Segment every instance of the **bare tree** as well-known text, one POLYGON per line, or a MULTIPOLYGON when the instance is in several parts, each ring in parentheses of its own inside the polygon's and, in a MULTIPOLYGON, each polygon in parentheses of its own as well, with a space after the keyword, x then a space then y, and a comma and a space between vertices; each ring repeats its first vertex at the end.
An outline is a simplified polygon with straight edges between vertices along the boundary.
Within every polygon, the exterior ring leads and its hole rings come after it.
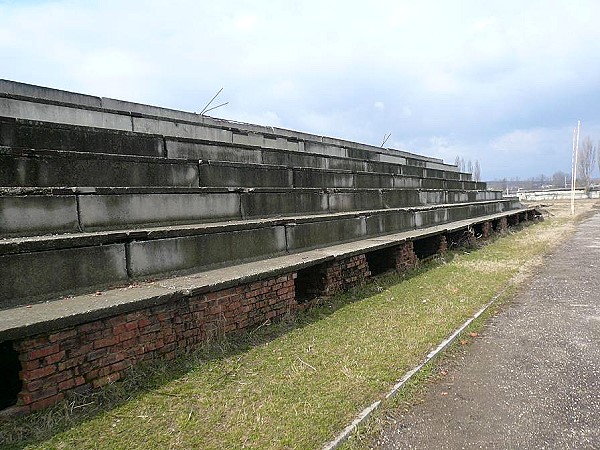
POLYGON ((568 174, 562 171, 556 171, 552 176, 552 183, 553 187, 558 188, 563 187, 567 188, 567 180, 570 180, 570 174, 568 174))
POLYGON ((459 155, 457 155, 455 159, 454 164, 455 165, 457 166, 459 171, 460 171, 461 164, 461 160, 459 155))
POLYGON ((473 170, 473 177, 474 181, 479 182, 481 181, 481 170, 480 165, 478 160, 475 160, 475 162, 473 170))
POLYGON ((472 160, 468 160, 466 167, 466 172, 469 173, 473 174, 473 165, 471 161, 472 160))
POLYGON ((578 170, 580 178, 582 181, 585 188, 589 187, 591 183, 592 174, 595 166, 596 148, 588 135, 583 141, 582 145, 579 150, 578 157, 578 170))

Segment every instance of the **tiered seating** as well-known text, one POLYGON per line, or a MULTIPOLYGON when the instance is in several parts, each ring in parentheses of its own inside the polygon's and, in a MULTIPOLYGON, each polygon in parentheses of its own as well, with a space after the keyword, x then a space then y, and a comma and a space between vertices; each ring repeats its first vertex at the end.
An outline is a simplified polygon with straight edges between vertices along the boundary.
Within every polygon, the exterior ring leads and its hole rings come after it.
POLYGON ((182 298, 198 292, 213 292, 252 281, 304 270, 328 260, 353 257, 423 236, 467 228, 475 224, 528 212, 513 198, 503 199, 501 192, 486 190, 486 186, 437 159, 291 131, 222 121, 187 113, 0 81, 0 282, 0 341, 24 342, 43 331, 47 333, 182 298), (140 287, 133 298, 121 288, 132 283, 140 287))

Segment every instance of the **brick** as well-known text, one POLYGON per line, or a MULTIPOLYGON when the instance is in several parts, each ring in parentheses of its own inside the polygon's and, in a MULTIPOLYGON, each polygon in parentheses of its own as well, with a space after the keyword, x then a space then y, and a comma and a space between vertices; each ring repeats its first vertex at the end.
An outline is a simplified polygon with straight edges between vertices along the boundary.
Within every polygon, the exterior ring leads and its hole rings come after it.
POLYGON ((70 358, 88 354, 93 348, 93 343, 89 343, 81 345, 80 346, 67 351, 67 357, 70 358))
POLYGON ((38 401, 31 404, 30 407, 32 411, 44 409, 49 407, 55 404, 64 399, 64 393, 59 393, 55 395, 38 401))
POLYGON ((67 391, 76 386, 76 383, 74 378, 70 378, 60 383, 59 382, 58 387, 59 391, 63 392, 67 391))
POLYGON ((58 352, 44 358, 44 360, 43 364, 45 365, 49 365, 57 363, 61 361, 65 358, 65 350, 58 352))
POLYGON ((52 343, 59 341, 61 342, 75 337, 77 334, 77 330, 75 329, 68 329, 56 333, 50 334, 48 338, 48 341, 52 343))
POLYGON ((85 333, 97 331, 104 329, 104 324, 100 321, 94 321, 96 322, 85 323, 87 324, 80 325, 76 328, 79 333, 85 333))
POLYGON ((125 316, 121 315, 107 319, 105 322, 107 327, 109 328, 113 328, 119 325, 123 324, 128 321, 127 320, 125 316))
POLYGON ((58 343, 54 344, 49 346, 36 349, 30 351, 27 359, 30 360, 41 358, 60 352, 60 348, 58 343))
POLYGON ((59 363, 57 367, 59 372, 60 371, 61 371, 72 368, 81 364, 85 361, 85 356, 82 355, 77 357, 67 359, 59 363))
POLYGON ((86 359, 88 361, 92 361, 102 357, 103 356, 107 354, 109 350, 108 347, 104 347, 99 349, 92 351, 87 354, 86 359))
POLYGON ((26 371, 21 371, 21 375, 20 377, 23 381, 27 381, 34 380, 40 378, 45 377, 57 371, 57 367, 54 365, 48 365, 39 368, 39 369, 30 370, 26 371))
POLYGON ((18 397, 19 401, 23 404, 32 404, 42 399, 55 396, 58 392, 58 386, 54 385, 45 389, 41 389, 33 392, 19 392, 18 397))
POLYGON ((21 361, 21 369, 25 371, 28 371, 38 369, 41 365, 39 358, 34 360, 30 361, 29 360, 21 361))
POLYGON ((119 342, 119 340, 118 336, 110 336, 112 337, 108 337, 94 340, 93 345, 94 350, 101 349, 107 347, 113 346, 119 342))
POLYGON ((49 342, 47 336, 39 336, 37 337, 23 340, 15 343, 15 349, 21 353, 24 353, 36 348, 47 346, 49 342))
POLYGON ((131 331, 135 330, 139 328, 138 322, 136 321, 131 321, 129 322, 128 322, 124 325, 126 330, 131 331))

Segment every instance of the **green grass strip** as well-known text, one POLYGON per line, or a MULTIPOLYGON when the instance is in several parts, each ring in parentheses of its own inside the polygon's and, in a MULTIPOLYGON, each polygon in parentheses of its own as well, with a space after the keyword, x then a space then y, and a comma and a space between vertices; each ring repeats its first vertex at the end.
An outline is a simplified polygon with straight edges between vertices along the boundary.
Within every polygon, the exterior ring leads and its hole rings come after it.
POLYGON ((550 220, 521 230, 472 252, 457 252, 405 277, 386 275, 364 287, 333 298, 323 305, 286 322, 262 327, 257 331, 208 348, 170 364, 154 364, 131 374, 128 382, 118 383, 86 400, 88 405, 64 404, 48 411, 0 423, 0 440, 12 448, 43 449, 143 449, 154 448, 187 449, 191 448, 214 449, 250 448, 261 449, 317 449, 338 434, 364 408, 383 396, 405 372, 420 362, 426 354, 509 283, 519 279, 525 271, 556 243, 556 238, 572 228, 570 221, 550 220))

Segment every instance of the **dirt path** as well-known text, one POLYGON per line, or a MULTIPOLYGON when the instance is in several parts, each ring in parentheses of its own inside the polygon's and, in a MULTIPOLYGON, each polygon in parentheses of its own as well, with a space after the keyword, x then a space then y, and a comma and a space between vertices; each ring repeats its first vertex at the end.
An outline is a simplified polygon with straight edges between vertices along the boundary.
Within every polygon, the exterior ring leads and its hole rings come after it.
POLYGON ((387 427, 378 440, 384 449, 473 449, 477 448, 568 449, 600 448, 600 213, 579 225, 575 235, 560 246, 548 257, 544 266, 506 311, 491 320, 485 330, 442 381, 434 384, 421 405, 416 406, 394 424, 387 427))

